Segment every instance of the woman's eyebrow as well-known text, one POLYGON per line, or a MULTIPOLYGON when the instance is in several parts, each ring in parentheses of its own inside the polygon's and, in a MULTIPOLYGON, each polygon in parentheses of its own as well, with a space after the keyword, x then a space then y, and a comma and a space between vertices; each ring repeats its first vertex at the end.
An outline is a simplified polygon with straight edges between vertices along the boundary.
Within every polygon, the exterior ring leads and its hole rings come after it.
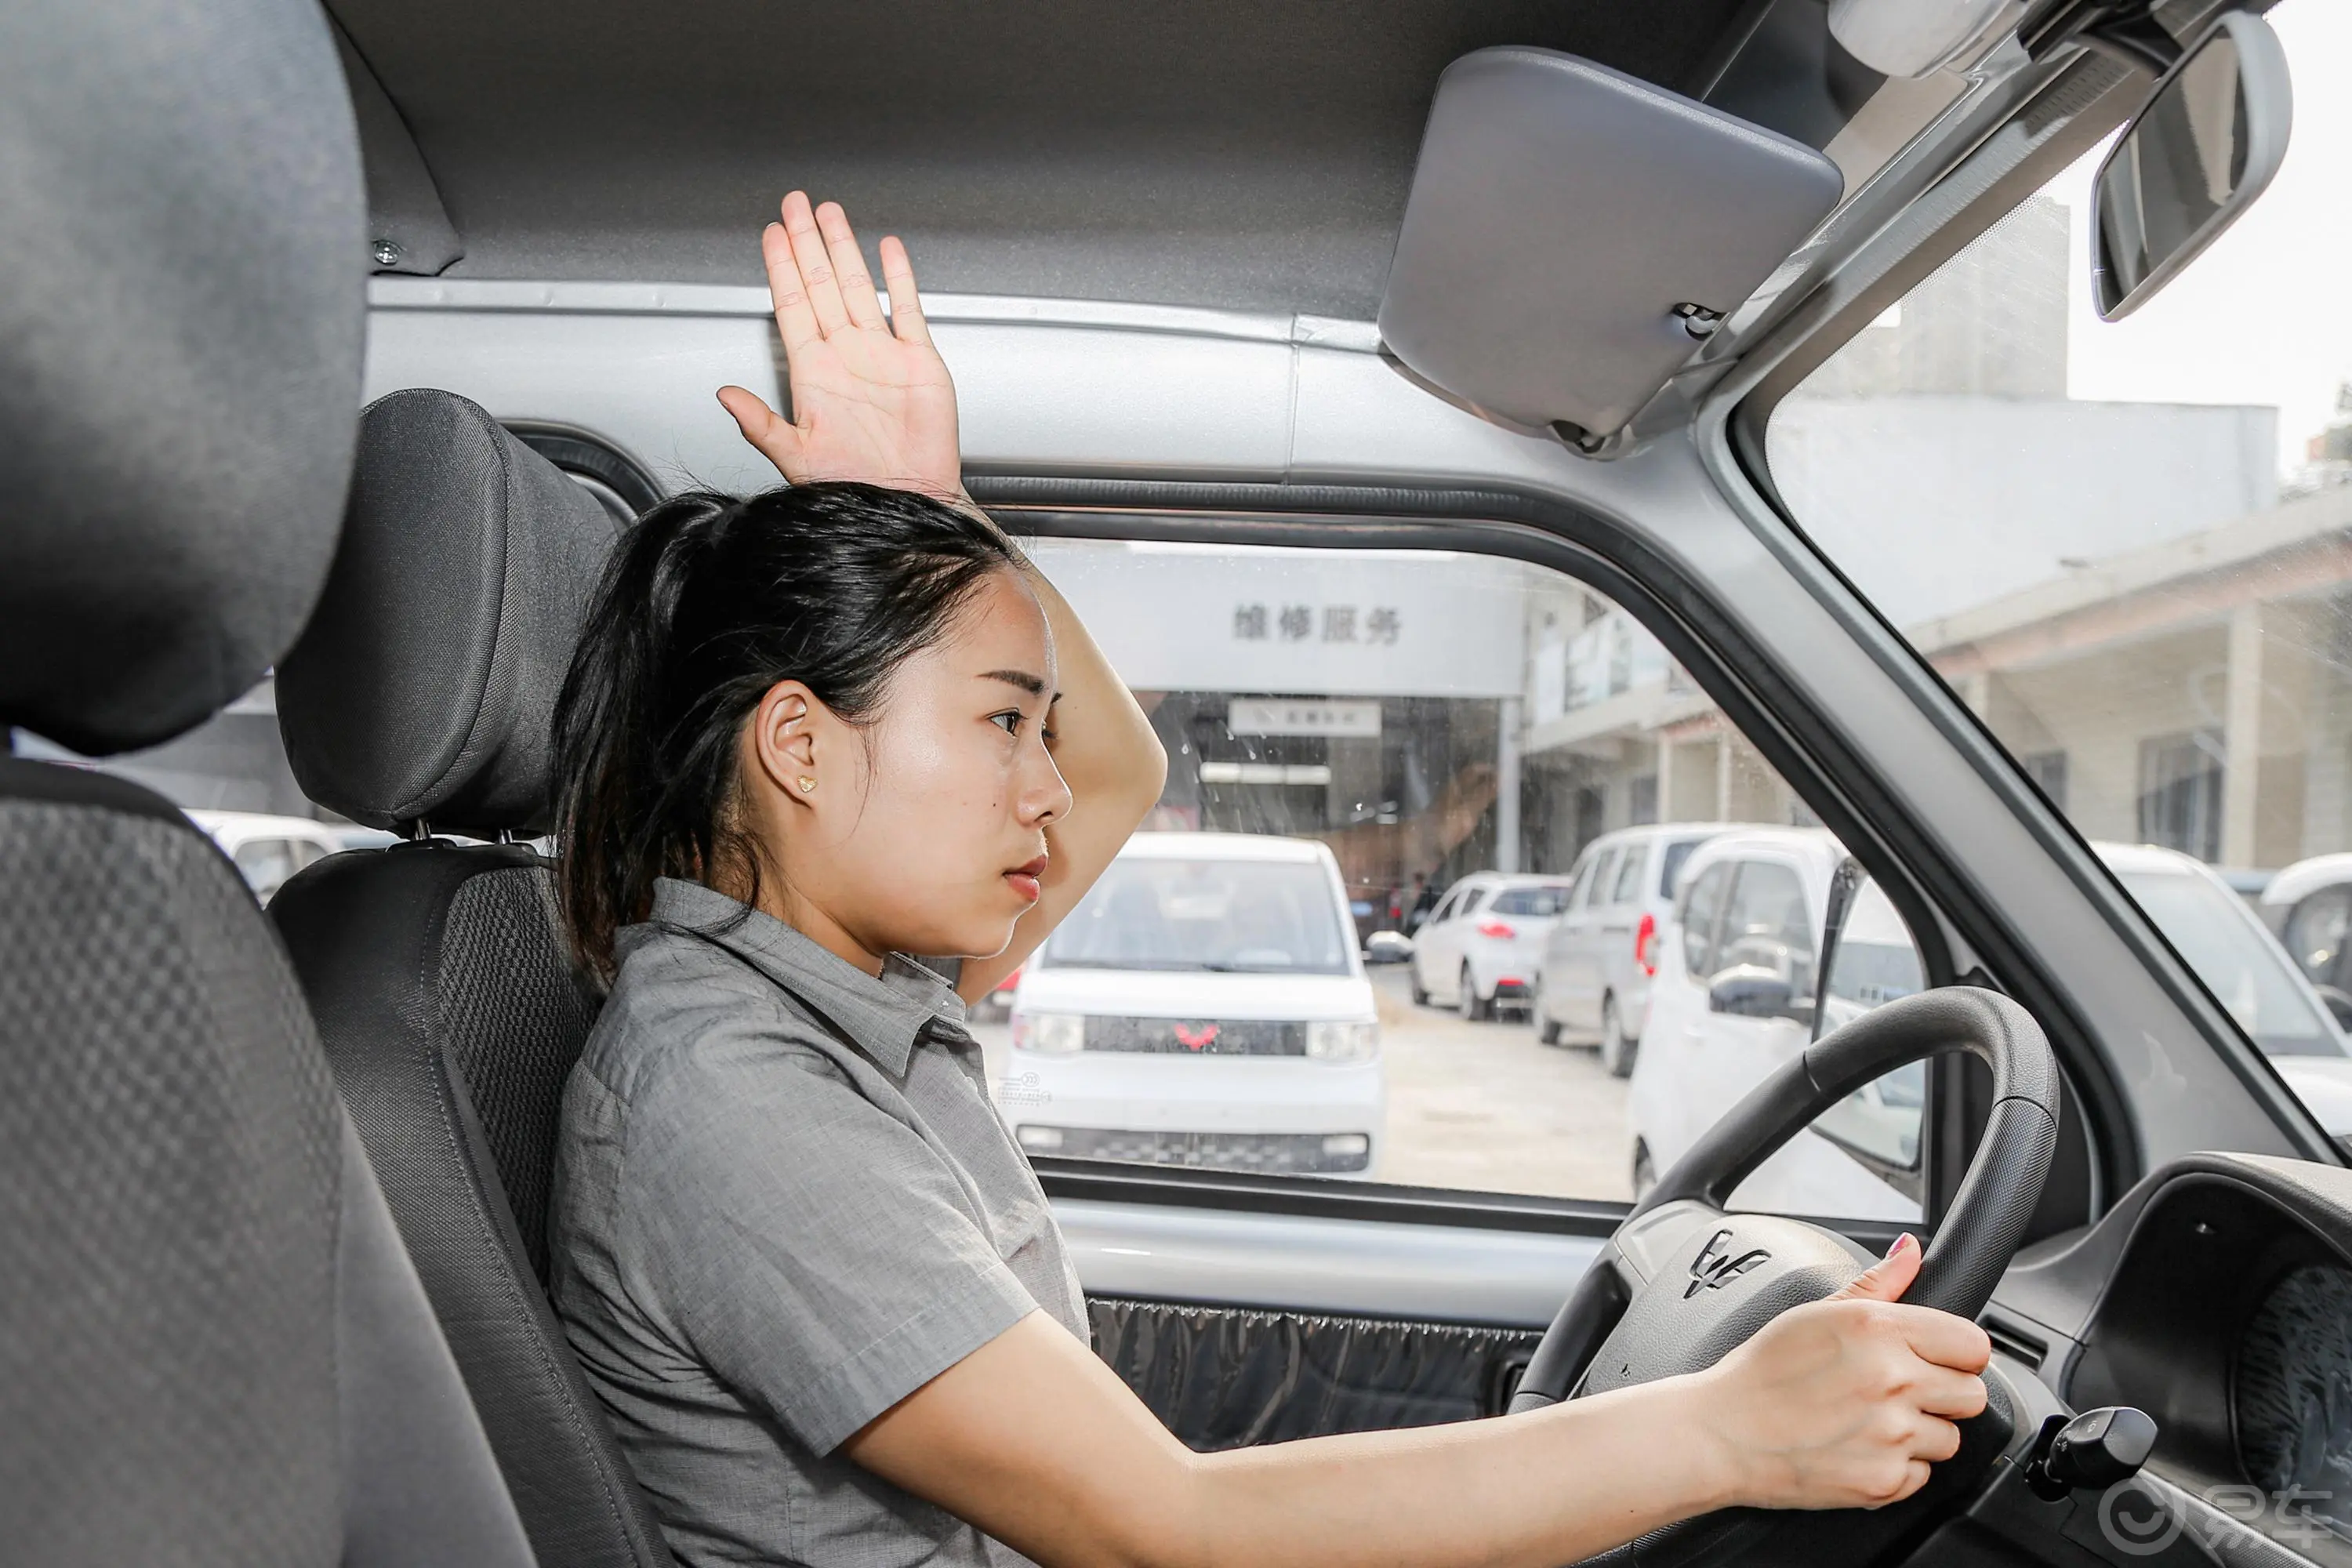
POLYGON ((980 678, 1003 682, 1013 686, 1032 695, 1042 695, 1045 690, 1045 682, 1042 678, 1027 672, 1014 669, 999 669, 986 672, 980 678))

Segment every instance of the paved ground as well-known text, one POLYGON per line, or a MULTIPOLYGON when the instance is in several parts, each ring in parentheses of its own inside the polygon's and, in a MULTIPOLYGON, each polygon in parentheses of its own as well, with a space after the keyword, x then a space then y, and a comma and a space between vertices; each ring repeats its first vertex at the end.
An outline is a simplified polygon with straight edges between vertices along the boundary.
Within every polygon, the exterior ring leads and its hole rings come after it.
MULTIPOLYGON (((1388 1137, 1379 1179, 1398 1184, 1619 1200, 1630 1198, 1630 1138, 1625 1126, 1625 1083, 1602 1073, 1591 1048, 1542 1047, 1528 1024, 1515 1017, 1485 1024, 1466 1024, 1452 1012, 1412 1005, 1402 965, 1372 970, 1381 1017, 1389 1096, 1388 1137)), ((1006 1026, 982 1023, 975 1029, 990 1057, 990 1080, 998 1079, 1006 1026)))

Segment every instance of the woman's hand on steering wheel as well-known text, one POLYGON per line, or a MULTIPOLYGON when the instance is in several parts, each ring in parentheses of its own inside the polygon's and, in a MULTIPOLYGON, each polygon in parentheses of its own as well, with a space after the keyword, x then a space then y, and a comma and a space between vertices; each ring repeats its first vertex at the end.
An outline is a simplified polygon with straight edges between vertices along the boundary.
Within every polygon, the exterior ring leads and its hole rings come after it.
POLYGON ((1990 1362, 1991 1344, 1983 1330, 1965 1318, 1898 1300, 1920 1269, 1920 1246, 1906 1233, 1884 1258, 1835 1295, 1784 1312, 1714 1367, 1689 1379, 1714 1437, 1731 1503, 1758 1507, 1817 1509, 1882 1506, 1906 1498, 1927 1482, 1931 1463, 1951 1458, 1961 1443, 1956 1422, 1983 1411, 1988 1394, 1979 1374, 1990 1362))

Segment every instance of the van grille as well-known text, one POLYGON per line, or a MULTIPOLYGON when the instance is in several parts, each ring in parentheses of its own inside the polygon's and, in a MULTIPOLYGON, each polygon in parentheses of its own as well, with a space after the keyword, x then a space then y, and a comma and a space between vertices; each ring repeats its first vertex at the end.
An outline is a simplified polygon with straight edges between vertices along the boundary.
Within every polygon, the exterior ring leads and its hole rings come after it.
POLYGON ((1085 1026, 1084 1048, 1090 1051, 1206 1056, 1305 1056, 1307 1026, 1297 1022, 1088 1016, 1085 1026))
POLYGON ((1154 1131, 1074 1128, 1063 1130, 1058 1153, 1066 1157, 1275 1173, 1338 1174, 1362 1172, 1370 1165, 1370 1137, 1345 1135, 1154 1131))

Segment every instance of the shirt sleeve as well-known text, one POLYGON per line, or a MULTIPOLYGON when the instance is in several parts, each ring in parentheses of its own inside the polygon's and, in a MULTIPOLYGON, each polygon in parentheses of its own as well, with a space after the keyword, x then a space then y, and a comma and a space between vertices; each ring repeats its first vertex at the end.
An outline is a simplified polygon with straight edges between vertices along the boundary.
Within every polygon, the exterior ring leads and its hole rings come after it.
POLYGON ((1038 1307, 969 1213, 956 1173, 911 1128, 864 1097, 814 1050, 748 1029, 730 1038, 705 1040, 647 1086, 633 1109, 621 1201, 642 1281, 655 1305, 718 1377, 820 1456, 1038 1307))

